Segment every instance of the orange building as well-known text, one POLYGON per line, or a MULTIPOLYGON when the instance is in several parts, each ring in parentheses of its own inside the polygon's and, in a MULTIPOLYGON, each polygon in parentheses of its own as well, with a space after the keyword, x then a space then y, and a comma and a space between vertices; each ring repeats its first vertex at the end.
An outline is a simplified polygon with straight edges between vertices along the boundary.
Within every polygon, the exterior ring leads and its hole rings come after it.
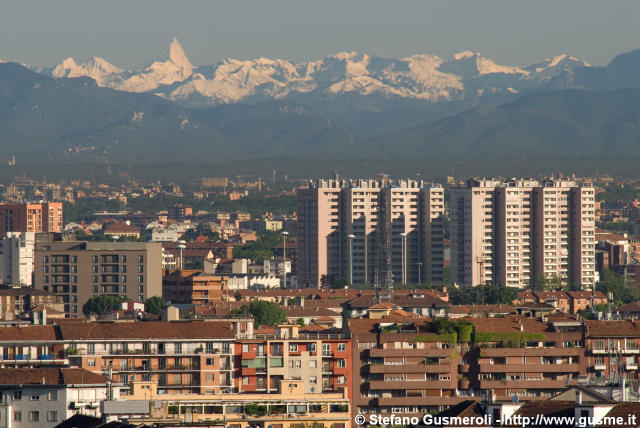
POLYGON ((0 236, 5 236, 7 232, 55 232, 60 233, 63 229, 63 212, 62 203, 58 202, 53 202, 49 203, 21 204, 0 204, 0 236))
POLYGON ((229 277, 227 276, 205 273, 199 270, 173 270, 164 272, 163 279, 162 293, 164 299, 174 304, 194 304, 199 305, 216 301, 221 301, 224 287, 229 277))

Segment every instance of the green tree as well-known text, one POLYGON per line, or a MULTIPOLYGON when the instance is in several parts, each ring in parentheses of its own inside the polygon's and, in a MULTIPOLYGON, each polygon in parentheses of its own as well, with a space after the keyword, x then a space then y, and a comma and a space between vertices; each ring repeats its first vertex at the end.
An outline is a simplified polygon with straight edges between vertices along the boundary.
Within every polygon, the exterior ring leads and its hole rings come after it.
POLYGON ((104 315, 110 311, 118 309, 122 306, 120 304, 129 300, 126 296, 112 295, 100 295, 90 298, 83 306, 83 313, 88 316, 93 314, 100 315, 104 315))
POLYGON ((158 296, 152 296, 145 301, 145 308, 146 312, 157 315, 161 315, 163 311, 167 306, 166 302, 162 297, 158 296))
POLYGON ((304 319, 302 318, 298 318, 296 321, 296 322, 300 327, 304 327, 306 325, 304 319))
POLYGON ((606 295, 610 292, 613 294, 613 303, 616 307, 630 302, 637 301, 640 297, 640 292, 633 284, 625 285, 623 276, 616 274, 612 269, 602 269, 600 273, 600 280, 596 286, 596 290, 601 291, 606 295))
POLYGON ((286 321, 286 315, 284 310, 276 303, 264 301, 255 301, 247 305, 245 305, 234 313, 237 315, 249 315, 253 317, 254 321, 254 325, 257 329, 262 325, 276 325, 286 321))

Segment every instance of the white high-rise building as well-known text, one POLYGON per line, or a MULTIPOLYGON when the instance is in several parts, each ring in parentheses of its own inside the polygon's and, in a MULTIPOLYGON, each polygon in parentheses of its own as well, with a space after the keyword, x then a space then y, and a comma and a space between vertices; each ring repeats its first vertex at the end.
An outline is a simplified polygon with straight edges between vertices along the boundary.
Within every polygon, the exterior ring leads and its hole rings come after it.
POLYGON ((6 236, 0 240, 0 280, 3 285, 18 285, 31 286, 34 262, 35 232, 7 232, 6 236))
POLYGON ((592 288, 595 278, 595 190, 589 186, 580 186, 572 180, 550 179, 542 181, 526 179, 516 179, 505 181, 491 179, 477 180, 468 180, 466 187, 453 187, 450 192, 451 236, 451 281, 466 286, 475 286, 481 284, 493 284, 515 287, 535 287, 536 282, 551 281, 561 282, 576 288, 592 288))
POLYGON ((297 261, 298 283, 301 287, 317 287, 325 276, 329 282, 341 279, 355 283, 373 283, 377 280, 382 284, 390 272, 395 283, 439 283, 443 281, 444 191, 442 187, 426 185, 423 181, 405 180, 391 181, 361 179, 357 180, 319 180, 297 191, 298 205, 297 261))

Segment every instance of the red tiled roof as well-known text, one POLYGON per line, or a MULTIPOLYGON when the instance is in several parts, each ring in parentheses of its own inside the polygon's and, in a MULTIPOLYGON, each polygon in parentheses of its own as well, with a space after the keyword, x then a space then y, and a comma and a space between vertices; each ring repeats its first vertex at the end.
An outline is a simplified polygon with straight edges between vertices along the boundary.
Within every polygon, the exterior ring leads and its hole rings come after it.
POLYGON ((206 321, 168 322, 154 321, 152 322, 100 322, 78 323, 64 323, 59 326, 62 338, 66 340, 101 339, 128 339, 151 338, 185 339, 208 338, 235 338, 229 321, 206 321))
POLYGON ((640 337, 640 322, 628 320, 619 321, 599 320, 586 320, 584 322, 586 330, 585 336, 590 337, 640 337))
POLYGON ((86 370, 77 368, 5 368, 0 371, 0 385, 34 385, 38 384, 51 385, 60 385, 81 384, 88 385, 101 384, 106 386, 107 379, 102 376, 86 370))
POLYGON ((56 330, 54 326, 32 326, 18 327, 9 326, 5 327, 0 327, 0 341, 4 342, 19 341, 35 342, 36 341, 54 341, 59 339, 56 334, 56 330))
POLYGON ((140 233, 139 229, 125 223, 121 222, 114 222, 105 228, 104 234, 125 233, 140 233))

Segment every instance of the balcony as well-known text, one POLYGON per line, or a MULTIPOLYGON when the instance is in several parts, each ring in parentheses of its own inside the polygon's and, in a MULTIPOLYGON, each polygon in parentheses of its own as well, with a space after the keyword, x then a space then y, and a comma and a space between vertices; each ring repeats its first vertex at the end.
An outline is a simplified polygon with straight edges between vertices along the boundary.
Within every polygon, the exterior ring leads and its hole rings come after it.
POLYGON ((365 352, 365 356, 368 351, 368 356, 373 358, 376 357, 451 357, 454 350, 449 348, 427 348, 425 349, 370 349, 365 352))
POLYGON ((379 406, 413 406, 436 405, 445 405, 450 406, 458 404, 469 397, 437 397, 423 396, 421 397, 389 397, 387 398, 381 397, 373 399, 373 404, 379 406))
POLYGON ((595 363, 594 365, 594 369, 597 370, 604 370, 606 369, 606 365, 603 363, 595 363))
MULTIPOLYGON (((399 373, 451 373, 451 365, 447 364, 424 364, 392 365, 377 364, 368 366, 370 373, 386 373, 390 374, 399 373)), ((467 372, 468 370, 468 364, 467 366, 467 372)))
POLYGON ((455 388, 457 383, 455 381, 447 380, 433 380, 425 381, 421 380, 419 381, 404 380, 400 381, 371 381, 367 382, 369 390, 396 390, 419 389, 450 389, 455 388))
POLYGON ((626 363, 624 364, 625 370, 637 370, 638 368, 638 367, 637 363, 633 362, 634 363, 626 363))
POLYGON ((578 364, 480 364, 480 372, 483 373, 558 373, 578 373, 581 369, 578 364))
POLYGON ((564 380, 555 380, 533 379, 529 379, 525 380, 480 380, 480 389, 507 388, 517 388, 540 389, 561 389, 567 387, 567 382, 564 380))

